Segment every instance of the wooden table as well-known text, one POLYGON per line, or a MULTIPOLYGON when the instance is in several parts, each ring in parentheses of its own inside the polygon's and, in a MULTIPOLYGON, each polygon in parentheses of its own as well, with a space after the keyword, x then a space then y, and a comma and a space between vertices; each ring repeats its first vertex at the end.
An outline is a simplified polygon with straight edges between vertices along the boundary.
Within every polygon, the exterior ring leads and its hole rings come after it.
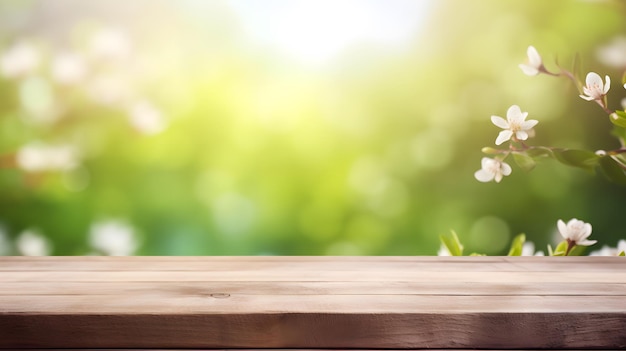
POLYGON ((626 258, 619 257, 39 257, 0 257, 0 348, 43 348, 258 349, 262 348, 317 349, 519 349, 549 348, 553 349, 626 348, 626 258))

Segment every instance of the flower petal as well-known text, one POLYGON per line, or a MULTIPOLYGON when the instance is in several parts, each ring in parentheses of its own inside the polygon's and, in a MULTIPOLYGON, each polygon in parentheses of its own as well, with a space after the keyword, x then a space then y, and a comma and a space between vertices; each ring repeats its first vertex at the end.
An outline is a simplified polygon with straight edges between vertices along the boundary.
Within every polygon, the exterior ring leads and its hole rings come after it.
POLYGON ((495 178, 494 179, 496 183, 499 183, 503 178, 503 174, 498 172, 498 173, 495 174, 495 178))
POLYGON ((603 86, 603 82, 602 79, 597 73, 593 72, 589 72, 586 77, 586 86, 588 87, 592 87, 595 85, 599 86, 599 87, 603 86))
POLYGON ((511 139, 513 132, 510 130, 504 130, 500 132, 495 142, 496 145, 500 145, 505 142, 511 139))
POLYGON ((537 68, 542 65, 542 61, 541 57, 538 52, 533 46, 529 46, 527 50, 527 54, 529 61, 530 65, 531 65, 537 68))
POLYGON ((589 246, 594 244, 597 243, 597 240, 581 240, 576 243, 576 245, 583 246, 589 246))
POLYGON ((493 159, 487 157, 483 157, 481 160, 481 167, 482 169, 486 169, 490 168, 491 165, 493 161, 493 159))
POLYGON ((513 119, 519 119, 523 117, 522 111, 518 105, 513 105, 509 107, 507 111, 507 120, 510 121, 513 119))
POLYGON ((563 221, 559 219, 557 222, 558 231, 564 239, 568 239, 569 238, 568 234, 568 230, 566 225, 563 221))
POLYGON ((581 234, 581 238, 584 239, 590 236, 592 232, 592 228, 591 224, 587 223, 584 223, 583 229, 583 233, 581 234))
POLYGON ((527 140, 528 138, 528 134, 527 132, 523 130, 520 130, 515 133, 517 139, 522 140, 527 140))
POLYGON ((578 95, 585 100, 590 101, 596 100, 595 99, 595 98, 590 96, 582 95, 578 95))
POLYGON ((488 172, 483 169, 476 171, 474 175, 477 180, 481 182, 489 182, 494 179, 495 174, 488 172))
POLYGON ((539 74, 539 70, 536 68, 529 65, 523 64, 519 64, 519 68, 522 70, 525 75, 531 76, 535 76, 539 74))
POLYGON ((502 173, 504 176, 508 176, 512 173, 512 169, 510 165, 504 162, 501 162, 501 169, 502 173))
POLYGON ((610 78, 607 74, 605 77, 605 83, 603 93, 606 95, 610 88, 610 78))
POLYGON ((567 222, 567 227, 570 228, 572 226, 576 225, 577 222, 582 222, 575 218, 573 218, 571 219, 567 222))
POLYGON ((521 125, 520 125, 522 130, 526 130, 526 131, 531 129, 538 124, 538 120, 529 120, 521 123, 521 125))
POLYGON ((504 129, 508 129, 509 128, 509 124, 506 120, 501 117, 497 116, 491 116, 491 120, 493 124, 500 128, 504 129))

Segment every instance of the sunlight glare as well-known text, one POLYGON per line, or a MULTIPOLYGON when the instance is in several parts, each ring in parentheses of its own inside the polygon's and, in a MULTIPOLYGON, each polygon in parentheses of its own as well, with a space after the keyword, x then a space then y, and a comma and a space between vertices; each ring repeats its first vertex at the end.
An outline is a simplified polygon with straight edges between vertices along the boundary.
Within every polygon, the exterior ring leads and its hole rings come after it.
POLYGON ((247 1, 243 0, 229 3, 238 15, 245 30, 255 41, 273 48, 289 59, 306 64, 319 65, 330 61, 352 46, 362 44, 373 44, 385 47, 400 47, 413 39, 426 18, 430 2, 426 0, 415 1, 407 0, 380 1, 374 0, 345 0, 341 1, 323 0, 291 0, 247 1))

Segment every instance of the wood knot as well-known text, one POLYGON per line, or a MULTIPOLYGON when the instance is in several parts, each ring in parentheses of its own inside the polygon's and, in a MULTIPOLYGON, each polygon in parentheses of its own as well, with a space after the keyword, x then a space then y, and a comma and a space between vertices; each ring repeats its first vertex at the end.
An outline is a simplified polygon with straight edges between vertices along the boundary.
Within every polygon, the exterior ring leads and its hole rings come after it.
POLYGON ((230 294, 226 293, 213 293, 209 294, 209 296, 214 298, 221 299, 230 297, 230 294))

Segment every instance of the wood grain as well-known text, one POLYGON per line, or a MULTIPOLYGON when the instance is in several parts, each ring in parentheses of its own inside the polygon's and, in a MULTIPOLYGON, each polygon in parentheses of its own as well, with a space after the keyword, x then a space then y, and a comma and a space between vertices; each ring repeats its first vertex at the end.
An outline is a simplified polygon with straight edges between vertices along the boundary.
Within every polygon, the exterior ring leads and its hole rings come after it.
POLYGON ((626 349, 626 259, 616 257, 220 257, 0 257, 0 348, 33 348, 266 349, 539 349, 626 349))

